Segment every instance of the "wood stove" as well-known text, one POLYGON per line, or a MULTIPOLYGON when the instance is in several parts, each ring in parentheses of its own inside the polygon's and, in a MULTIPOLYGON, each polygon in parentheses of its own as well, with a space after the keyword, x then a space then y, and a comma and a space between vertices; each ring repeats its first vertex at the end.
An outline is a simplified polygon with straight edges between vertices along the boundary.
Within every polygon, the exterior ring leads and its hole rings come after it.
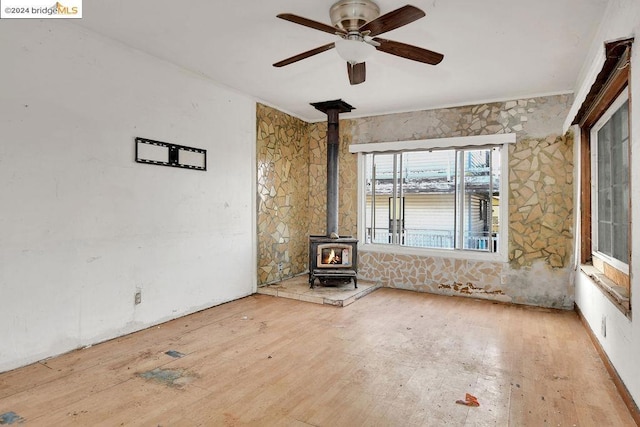
POLYGON ((333 238, 321 235, 313 235, 309 237, 309 281, 311 288, 315 288, 315 279, 318 278, 321 284, 325 284, 347 280, 352 280, 356 289, 357 287, 357 246, 358 240, 350 236, 341 236, 337 238, 333 238))
POLYGON ((309 282, 312 289, 315 285, 315 279, 318 278, 322 284, 328 284, 352 280, 357 289, 357 246, 358 240, 350 236, 339 236, 338 231, 338 208, 339 196, 338 187, 339 171, 338 167, 339 155, 339 113, 352 111, 353 107, 341 100, 335 100, 311 104, 317 109, 328 115, 327 134, 327 218, 326 235, 310 235, 309 240, 309 282))

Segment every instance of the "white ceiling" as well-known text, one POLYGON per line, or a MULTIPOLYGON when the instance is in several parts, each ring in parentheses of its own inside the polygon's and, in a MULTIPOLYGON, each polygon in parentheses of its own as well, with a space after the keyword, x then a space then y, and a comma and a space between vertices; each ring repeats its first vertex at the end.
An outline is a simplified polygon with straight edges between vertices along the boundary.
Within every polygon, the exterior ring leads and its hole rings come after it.
MULTIPOLYGON (((332 35, 276 18, 277 13, 288 12, 330 25, 328 10, 335 0, 252 0, 192 0, 179 2, 166 0, 84 0, 82 26, 207 77, 213 80, 308 121, 323 121, 327 117, 308 104, 340 98, 356 108, 345 117, 366 116, 569 92, 573 90, 589 46, 608 0, 412 0, 411 4, 424 10, 428 16, 380 36, 443 53, 445 59, 436 67, 377 52, 367 62, 367 78, 364 84, 349 86, 345 62, 332 50, 281 68, 272 67, 273 63, 335 40, 332 35)), ((382 15, 404 5, 405 1, 377 0, 382 15)))

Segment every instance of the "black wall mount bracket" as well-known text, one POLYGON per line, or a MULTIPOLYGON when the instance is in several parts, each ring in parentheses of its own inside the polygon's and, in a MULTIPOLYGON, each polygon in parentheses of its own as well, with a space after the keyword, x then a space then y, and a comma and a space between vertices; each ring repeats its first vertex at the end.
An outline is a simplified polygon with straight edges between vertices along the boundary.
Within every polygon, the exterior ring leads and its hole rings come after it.
POLYGON ((142 163, 206 171, 207 169, 206 149, 202 149, 164 142, 139 137, 135 137, 135 162, 142 163))

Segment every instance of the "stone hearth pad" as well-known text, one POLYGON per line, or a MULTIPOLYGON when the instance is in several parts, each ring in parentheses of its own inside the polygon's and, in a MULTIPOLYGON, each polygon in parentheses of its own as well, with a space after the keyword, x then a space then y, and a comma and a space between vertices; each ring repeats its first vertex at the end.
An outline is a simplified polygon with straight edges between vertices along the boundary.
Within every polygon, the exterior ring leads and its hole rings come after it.
POLYGON ((309 285, 308 275, 304 274, 272 284, 258 287, 257 293, 279 297, 299 300, 319 304, 326 304, 341 307, 349 305, 368 294, 381 287, 381 283, 363 280, 358 280, 358 288, 354 289, 353 282, 332 286, 321 286, 316 280, 316 287, 312 290, 309 285))

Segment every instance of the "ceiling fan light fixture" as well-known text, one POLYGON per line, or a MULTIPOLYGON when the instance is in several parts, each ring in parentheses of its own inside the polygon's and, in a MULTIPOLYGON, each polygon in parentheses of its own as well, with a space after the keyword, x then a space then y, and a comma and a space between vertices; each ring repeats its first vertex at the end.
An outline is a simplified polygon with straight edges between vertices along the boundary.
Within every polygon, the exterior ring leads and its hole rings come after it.
POLYGON ((291 64, 335 48, 341 58, 347 62, 347 69, 350 85, 356 85, 364 82, 366 77, 366 70, 365 61, 376 51, 431 65, 436 65, 441 62, 444 56, 442 54, 415 46, 391 40, 377 38, 378 35, 400 28, 425 16, 425 12, 414 6, 406 5, 380 16, 378 6, 371 0, 338 0, 331 8, 330 13, 332 21, 332 26, 290 13, 277 14, 277 17, 300 25, 337 36, 337 40, 291 57, 273 64, 275 68, 291 64))
POLYGON ((340 38, 335 43, 335 47, 341 58, 353 65, 364 62, 369 58, 375 50, 375 47, 361 40, 345 38, 340 38))
POLYGON ((330 16, 332 24, 336 27, 345 31, 355 31, 365 24, 379 17, 380 10, 376 3, 370 0, 340 0, 333 5, 330 10, 330 16))

